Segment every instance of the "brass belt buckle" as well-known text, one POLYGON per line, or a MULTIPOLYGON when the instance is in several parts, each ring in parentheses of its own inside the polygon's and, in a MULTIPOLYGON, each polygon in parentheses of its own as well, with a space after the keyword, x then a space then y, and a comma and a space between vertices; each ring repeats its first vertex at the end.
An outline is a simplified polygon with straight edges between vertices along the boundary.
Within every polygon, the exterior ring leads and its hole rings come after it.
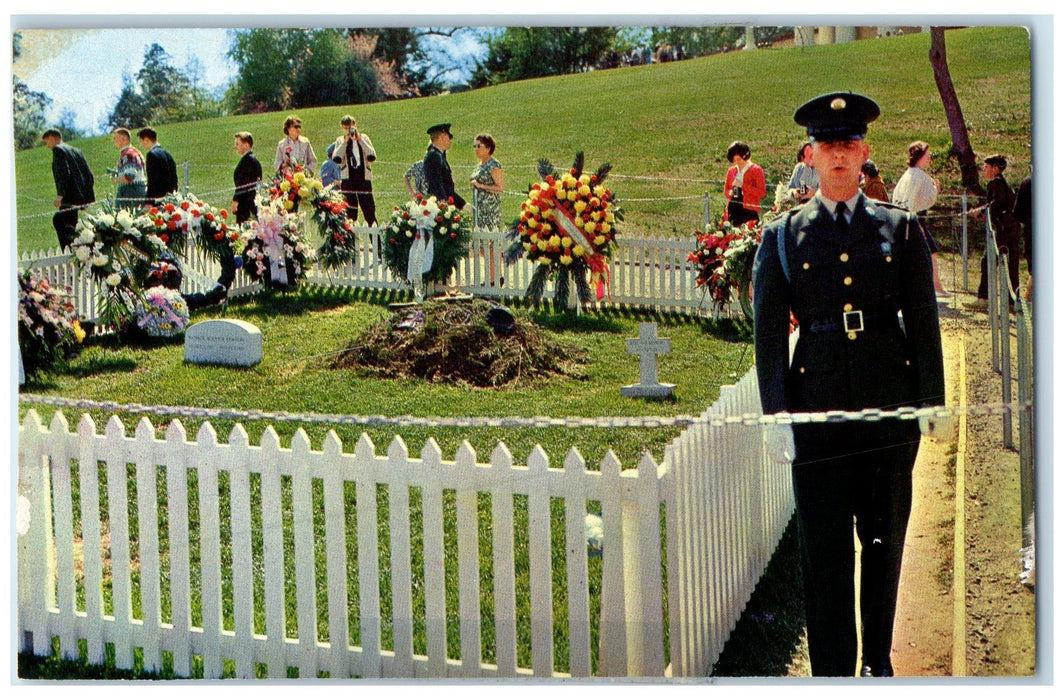
POLYGON ((860 309, 854 311, 844 312, 843 317, 843 327, 846 332, 859 332, 864 330, 864 324, 863 313, 860 309))

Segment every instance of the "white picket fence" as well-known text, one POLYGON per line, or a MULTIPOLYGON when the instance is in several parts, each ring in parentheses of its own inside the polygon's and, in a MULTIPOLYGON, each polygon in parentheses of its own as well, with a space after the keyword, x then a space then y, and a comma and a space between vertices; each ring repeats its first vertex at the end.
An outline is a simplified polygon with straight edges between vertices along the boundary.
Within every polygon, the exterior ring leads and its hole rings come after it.
POLYGON ((660 465, 647 453, 635 469, 625 469, 610 452, 593 471, 574 448, 555 467, 540 446, 520 466, 502 442, 484 464, 466 443, 449 462, 432 439, 415 458, 397 436, 382 457, 365 434, 349 453, 332 431, 316 451, 300 429, 285 449, 271 426, 255 446, 239 424, 222 443, 206 422, 191 441, 175 419, 160 439, 150 421, 142 419, 131 436, 114 416, 101 434, 87 413, 73 431, 58 411, 46 427, 31 409, 19 429, 19 494, 30 502, 29 530, 18 539, 18 626, 21 650, 48 656, 57 637, 61 657, 77 659, 83 639, 89 663, 103 663, 106 645, 112 645, 116 667, 131 668, 137 651, 146 670, 161 669, 167 652, 175 675, 284 677, 293 666, 301 677, 381 678, 617 676, 657 677, 706 675, 718 657, 794 509, 788 470, 772 466, 762 455, 759 427, 712 420, 712 416, 758 414, 756 375, 751 371, 669 446, 660 465), (584 517, 596 502, 603 521, 601 575, 591 579, 584 517), (564 532, 564 591, 555 587, 551 538, 560 527, 564 532), (457 541, 457 577, 445 578, 444 537, 457 541), (482 620, 480 582, 486 574, 493 582, 492 616, 482 620), (555 667, 555 633, 567 640, 568 667, 555 667), (490 495, 490 535, 483 534, 477 501, 490 495), (530 597, 526 614, 518 616, 515 595, 520 578, 530 597), (558 631, 552 601, 564 599, 568 627, 558 631), (518 665, 521 632, 530 641, 530 665, 518 665), (592 647, 593 594, 599 595, 597 648, 592 647), (387 487, 388 519, 378 512, 377 487, 387 487), (382 617, 382 577, 390 588, 390 617, 382 617), (491 572, 480 572, 479 552, 491 546, 491 572), (527 518, 527 542, 514 539, 517 518, 527 518), (457 516, 445 519, 445 494, 452 492, 457 516), (410 509, 410 488, 420 489, 420 513, 410 509), (552 517, 551 502, 564 502, 564 518, 552 517), (457 588, 457 609, 448 608, 447 591, 457 588), (325 567, 315 564, 315 547, 325 548, 325 567), (516 551, 527 551, 527 571, 516 563, 516 551), (424 634, 415 651, 415 630, 424 634), (414 607, 415 590, 425 602, 414 607))
MULTIPOLYGON (((713 311, 712 302, 694 283, 699 271, 687 258, 694 240, 679 239, 622 237, 609 266, 608 295, 602 303, 649 306, 663 310, 693 313, 713 311)), ((461 262, 451 282, 454 289, 484 297, 501 298, 523 296, 535 270, 533 265, 523 258, 513 266, 503 263, 503 254, 509 246, 505 231, 476 230, 473 234, 469 255, 461 262)), ((396 279, 376 252, 381 233, 377 227, 358 227, 361 244, 357 261, 336 270, 327 270, 315 265, 308 270, 308 282, 320 285, 399 290, 410 287, 405 281, 396 279)), ((96 318, 96 290, 90 275, 80 272, 68 256, 57 249, 25 253, 19 260, 19 267, 33 266, 55 283, 71 287, 74 291, 78 313, 84 319, 96 318)), ((193 246, 188 246, 182 266, 185 276, 181 291, 186 293, 208 291, 220 274, 220 267, 193 246)), ((258 290, 259 286, 238 270, 229 297, 238 297, 258 290)), ((548 284, 548 299, 554 293, 548 284)))

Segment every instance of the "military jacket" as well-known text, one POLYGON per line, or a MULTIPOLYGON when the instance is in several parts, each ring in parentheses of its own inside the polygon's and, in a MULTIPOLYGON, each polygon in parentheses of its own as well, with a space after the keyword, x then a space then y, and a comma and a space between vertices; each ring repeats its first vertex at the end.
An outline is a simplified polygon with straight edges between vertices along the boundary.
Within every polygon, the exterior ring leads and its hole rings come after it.
POLYGON ((754 265, 755 353, 762 405, 764 413, 878 409, 944 404, 944 382, 941 344, 930 252, 915 216, 897 207, 859 195, 847 232, 837 230, 834 213, 827 210, 818 196, 766 225, 754 265), (792 312, 799 324, 799 335, 790 358, 789 330, 792 312))

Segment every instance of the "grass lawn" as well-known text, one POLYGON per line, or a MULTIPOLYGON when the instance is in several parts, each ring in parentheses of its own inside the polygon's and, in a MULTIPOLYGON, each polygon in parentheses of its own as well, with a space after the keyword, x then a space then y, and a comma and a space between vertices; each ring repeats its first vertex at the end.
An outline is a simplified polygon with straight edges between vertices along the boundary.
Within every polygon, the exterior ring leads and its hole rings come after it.
MULTIPOLYGON (((194 314, 193 321, 217 317, 244 319, 261 328, 265 359, 249 369, 185 364, 181 342, 123 345, 107 337, 90 339, 80 355, 24 386, 23 391, 77 398, 153 404, 336 414, 438 416, 624 416, 698 414, 717 398, 719 386, 735 382, 753 363, 748 329, 728 321, 717 323, 680 316, 630 310, 610 310, 573 318, 515 308, 515 314, 526 314, 556 334, 556 338, 589 351, 586 378, 537 379, 530 387, 489 389, 374 378, 354 370, 331 370, 327 363, 357 332, 388 314, 387 303, 400 296, 355 290, 313 288, 291 295, 258 296, 194 314), (639 322, 658 321, 661 335, 672 340, 672 351, 660 359, 659 380, 678 385, 674 397, 666 400, 631 399, 620 396, 619 387, 638 382, 638 359, 625 353, 625 339, 637 337, 639 322)), ((504 440, 518 461, 524 459, 535 444, 542 444, 553 459, 562 460, 569 447, 576 446, 590 463, 602 460, 607 444, 627 467, 634 467, 642 452, 649 448, 660 461, 662 448, 679 432, 677 428, 626 429, 488 428, 470 430, 384 427, 365 429, 382 455, 395 433, 402 436, 412 453, 418 453, 428 436, 436 438, 446 458, 451 458, 462 440, 467 438, 485 462, 499 440, 504 440)), ((298 426, 304 429, 317 450, 329 429, 334 429, 349 451, 364 430, 360 426, 276 425, 285 446, 298 426)), ((265 424, 245 423, 252 442, 257 444, 265 424)), ((232 421, 211 421, 222 440, 227 439, 232 421)), ((141 416, 122 417, 130 433, 141 416)), ((200 425, 194 420, 182 421, 192 436, 200 425)), ((94 415, 102 431, 107 414, 94 415)), ((153 418, 162 429, 169 419, 153 418)), ((38 411, 49 421, 52 410, 38 411)))
MULTIPOLYGON (((835 45, 743 51, 683 61, 516 82, 456 94, 367 105, 327 107, 298 110, 319 160, 338 132, 340 116, 352 112, 379 152, 373 183, 380 213, 408 199, 402 177, 409 164, 424 157, 428 125, 449 120, 456 138, 449 155, 460 192, 468 193, 467 174, 475 162, 471 147, 474 134, 485 130, 495 135, 509 193, 520 193, 537 178, 534 165, 542 156, 565 168, 578 150, 584 150, 590 167, 613 163, 612 186, 624 203, 628 223, 621 235, 686 235, 703 224, 703 193, 714 196, 713 217, 720 216, 727 145, 738 139, 748 143, 771 184, 788 178, 805 132, 792 121, 793 110, 812 96, 841 89, 864 93, 876 99, 884 112, 868 134, 872 155, 890 188, 905 169, 907 144, 918 138, 930 142, 935 157, 930 170, 946 192, 960 192, 959 168, 945 156, 952 144, 928 58, 930 35, 923 33, 835 45)), ((981 155, 999 151, 1010 156, 1009 181, 1017 182, 1031 169, 1031 55, 1027 30, 1016 27, 981 27, 947 32, 948 61, 974 149, 981 155)), ((245 129, 255 134, 257 155, 269 171, 286 113, 267 113, 157 126, 161 143, 181 163, 189 161, 189 189, 215 206, 229 206, 236 155, 232 150, 232 133, 245 129)), ((42 146, 15 154, 19 251, 55 246, 50 214, 54 195, 48 150, 42 146)), ((96 194, 100 199, 114 192, 104 172, 118 158, 108 136, 77 140, 97 178, 96 194)), ((517 217, 522 196, 511 194, 503 197, 503 221, 517 217)))

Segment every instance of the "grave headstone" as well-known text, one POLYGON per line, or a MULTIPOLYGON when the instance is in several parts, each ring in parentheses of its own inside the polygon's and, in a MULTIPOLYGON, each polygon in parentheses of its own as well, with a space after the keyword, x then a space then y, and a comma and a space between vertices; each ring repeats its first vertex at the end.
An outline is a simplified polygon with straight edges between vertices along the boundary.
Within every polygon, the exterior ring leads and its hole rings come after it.
POLYGON ((675 384, 663 384, 658 381, 658 356, 671 351, 671 340, 657 337, 657 323, 640 323, 639 338, 626 340, 626 352, 638 356, 640 365, 640 383, 621 387, 621 396, 636 397, 670 397, 675 389, 675 384))
POLYGON ((263 350, 261 331, 253 324, 244 321, 231 319, 215 319, 195 323, 185 331, 184 357, 185 361, 197 364, 217 364, 248 367, 256 364, 262 360, 263 350))

